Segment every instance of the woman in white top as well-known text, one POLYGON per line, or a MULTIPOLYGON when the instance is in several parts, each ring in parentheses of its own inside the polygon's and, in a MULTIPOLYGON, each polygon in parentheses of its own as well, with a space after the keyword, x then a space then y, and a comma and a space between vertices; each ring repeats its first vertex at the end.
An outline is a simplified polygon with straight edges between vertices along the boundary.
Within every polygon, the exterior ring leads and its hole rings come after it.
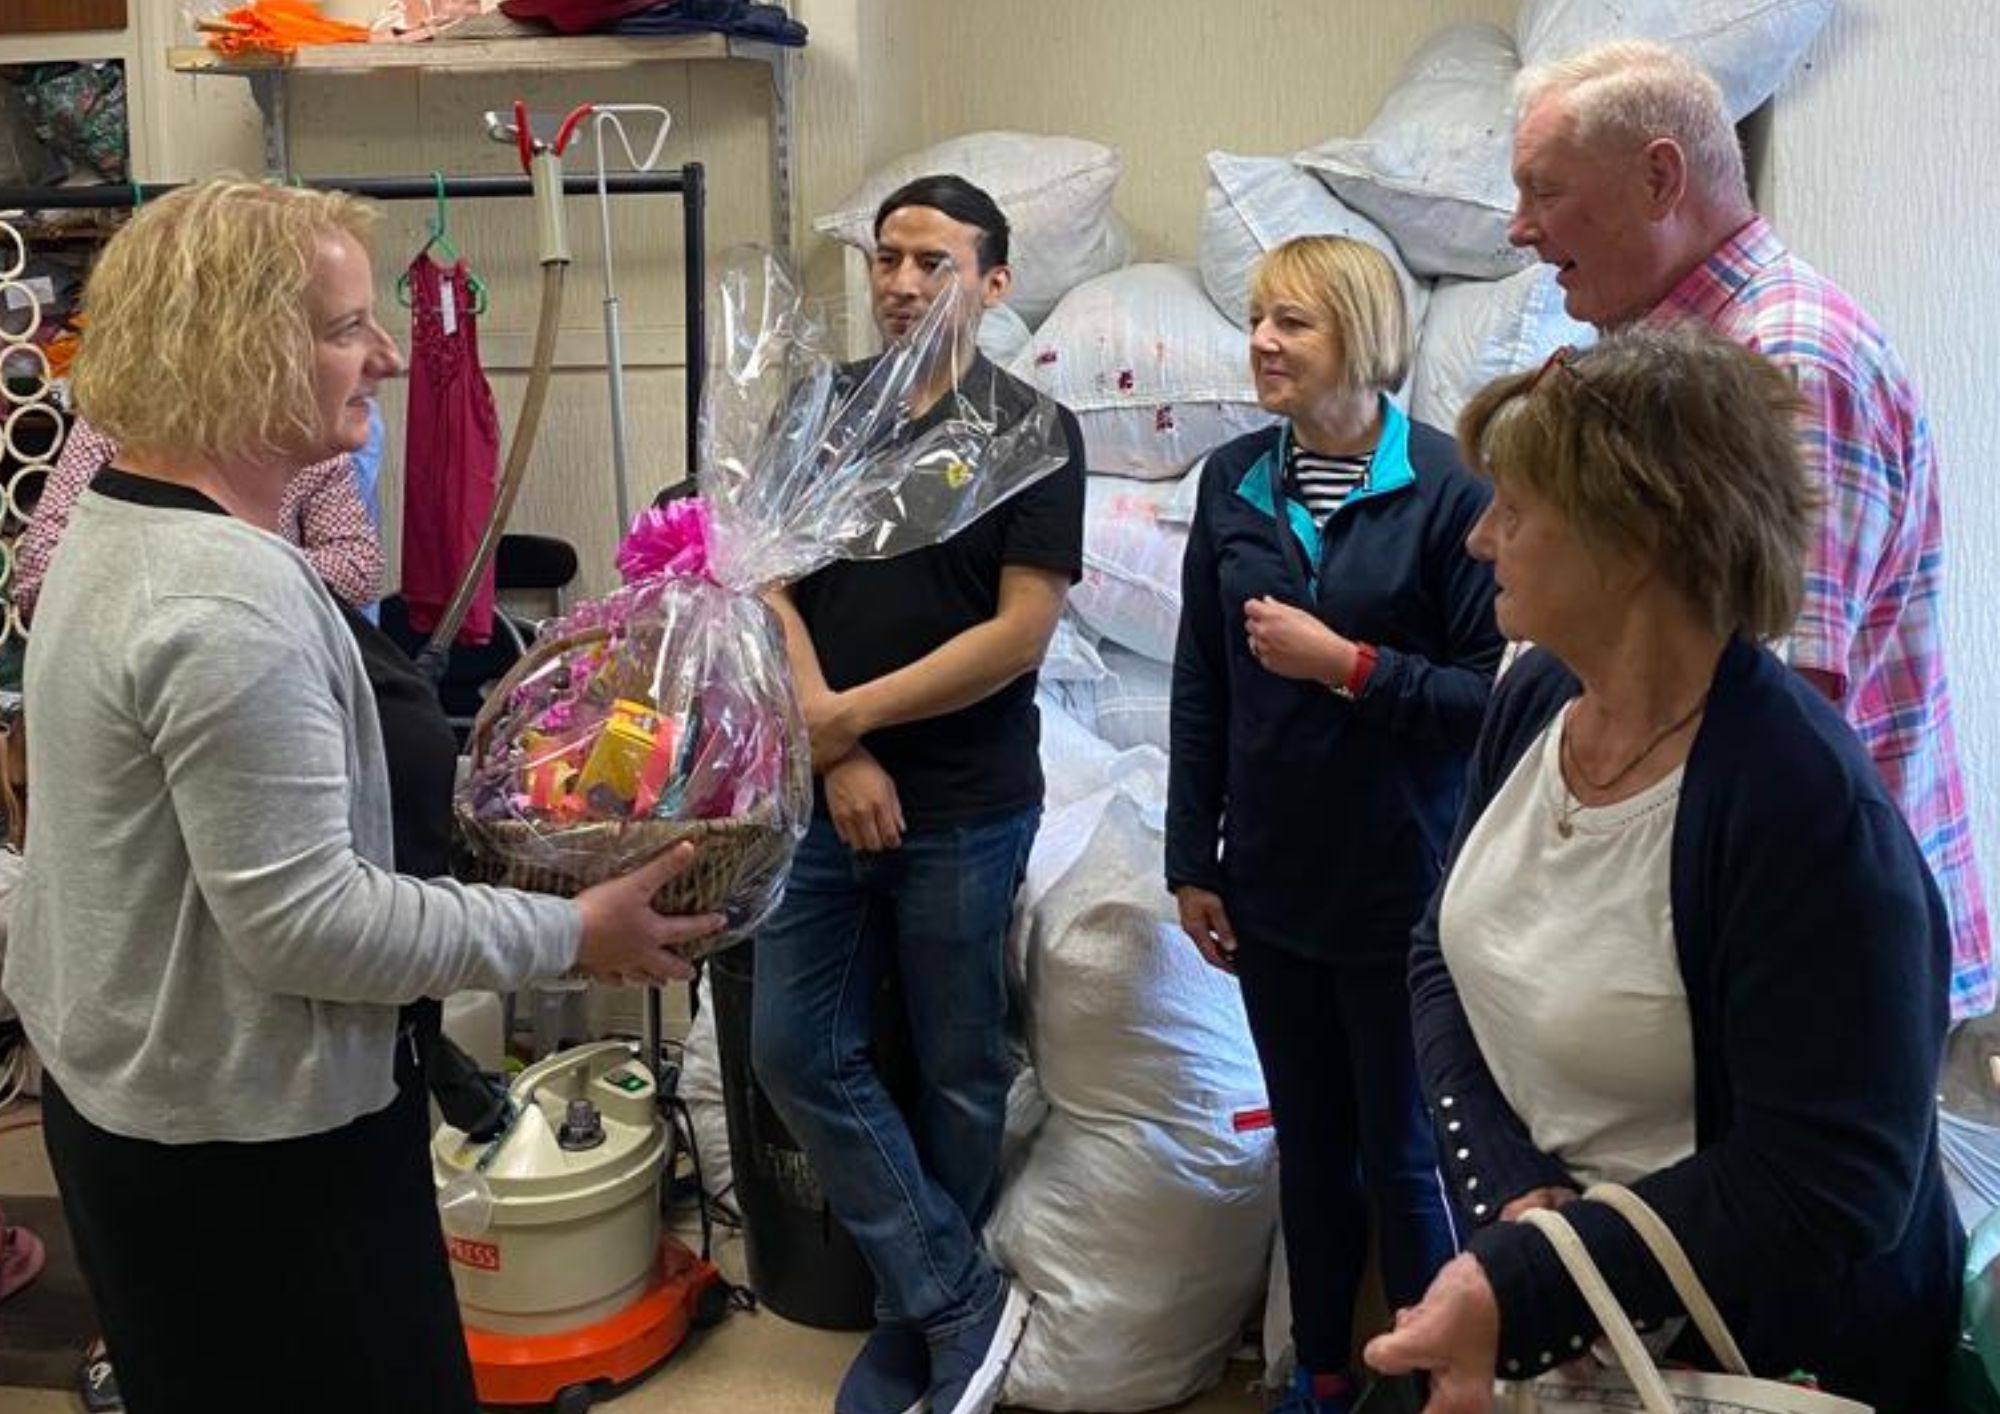
POLYGON ((1634 1188, 1676 1233, 1758 1375, 1814 1374, 1824 1388, 1892 1411, 1937 1409, 1953 1337, 1962 1238, 1938 1165, 1933 1093, 1945 1030, 1951 939, 1938 891, 1875 768, 1834 708, 1765 649, 1797 611, 1811 512, 1788 379, 1759 355, 1693 329, 1627 331, 1486 388, 1461 415, 1465 458, 1492 478, 1496 496, 1468 543, 1495 567, 1501 630, 1538 644, 1500 681, 1484 727, 1446 880, 1413 940, 1411 976, 1419 1067, 1452 1191, 1473 1235, 1423 1299, 1367 1351, 1377 1369, 1430 1372, 1430 1414, 1484 1414, 1495 1378, 1526 1378, 1584 1353, 1597 1329, 1540 1231, 1512 1220, 1529 1208, 1562 1206, 1628 1313, 1679 1361, 1711 1362, 1660 1269, 1611 1207, 1578 1196, 1605 1179, 1634 1188))
POLYGON ((468 1411, 474 1407, 424 1152, 423 1097, 397 1030, 399 1004, 468 987, 506 988, 574 966, 599 975, 666 979, 690 972, 676 949, 720 926, 720 919, 657 916, 649 902, 685 852, 566 900, 395 875, 381 725, 356 641, 305 556, 273 532, 296 469, 360 447, 377 383, 402 371, 400 353, 375 318, 369 210, 346 196, 219 179, 150 203, 108 246, 87 288, 92 321, 74 380, 79 405, 122 449, 83 495, 44 586, 24 681, 35 801, 4 983, 46 1068, 46 1140, 83 1270, 134 1413, 251 1408, 468 1411))

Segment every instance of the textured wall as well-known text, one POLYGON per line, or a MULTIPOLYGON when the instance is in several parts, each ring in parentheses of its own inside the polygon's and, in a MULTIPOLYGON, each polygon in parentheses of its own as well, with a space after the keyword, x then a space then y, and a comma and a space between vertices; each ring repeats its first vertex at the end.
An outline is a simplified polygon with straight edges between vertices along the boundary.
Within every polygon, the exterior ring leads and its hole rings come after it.
POLYGON ((1142 258, 1193 258, 1206 178, 1202 154, 1216 148, 1251 154, 1282 154, 1363 128, 1409 56, 1438 29, 1457 21, 1490 20, 1511 28, 1517 6, 1513 0, 1237 0, 1017 0, 1009 5, 954 2, 926 6, 924 21, 924 123, 932 139, 974 130, 1007 128, 1091 137, 1121 150, 1127 166, 1117 205, 1137 236, 1142 258))
POLYGON ((1966 759, 1990 907, 2000 901, 2000 633, 1994 630, 1993 605, 2000 600, 2000 481, 1992 465, 2000 440, 2000 398, 1994 394, 2000 347, 2000 200, 1984 168, 1996 135, 1996 72, 2000 72, 2000 12, 1987 0, 1843 0, 1835 20, 1774 108, 1764 204, 1794 247, 1863 300, 1896 342, 1925 394, 1941 450, 1949 561, 1947 638, 1961 747, 1966 759))

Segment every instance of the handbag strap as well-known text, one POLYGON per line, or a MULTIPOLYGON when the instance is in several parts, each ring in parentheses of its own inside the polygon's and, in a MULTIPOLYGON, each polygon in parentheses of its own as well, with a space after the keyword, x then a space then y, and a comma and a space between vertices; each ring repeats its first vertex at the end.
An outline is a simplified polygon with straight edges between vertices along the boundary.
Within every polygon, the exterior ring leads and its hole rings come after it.
POLYGON ((1676 1407, 1654 1361, 1572 1225, 1555 1209, 1532 1209, 1522 1214, 1520 1221, 1533 1225, 1548 1241, 1598 1321, 1648 1414, 1675 1414, 1676 1407))
POLYGON ((1644 1199, 1623 1185, 1602 1182, 1590 1188, 1583 1196, 1612 1208, 1633 1228, 1668 1278, 1689 1317, 1726 1373, 1750 1376, 1751 1371, 1720 1312, 1704 1288, 1688 1256, 1666 1223, 1644 1199))

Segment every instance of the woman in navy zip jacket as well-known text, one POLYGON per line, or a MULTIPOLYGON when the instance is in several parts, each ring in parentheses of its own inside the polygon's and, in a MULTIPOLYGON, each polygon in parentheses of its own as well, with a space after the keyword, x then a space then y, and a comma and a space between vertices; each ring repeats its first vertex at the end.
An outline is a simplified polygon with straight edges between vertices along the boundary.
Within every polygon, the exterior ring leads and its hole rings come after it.
POLYGON ((1236 972, 1267 1082, 1283 1173, 1281 1200, 1299 1365, 1285 1410, 1344 1411, 1359 1393, 1347 1367, 1373 1198, 1385 1286, 1393 1305, 1413 1302, 1456 1248, 1415 1075, 1405 978, 1410 931, 1437 879, 1502 643, 1494 622, 1492 576, 1463 546, 1488 497, 1441 431, 1412 423, 1387 397, 1407 372, 1410 334, 1398 279, 1385 257, 1364 243, 1304 236, 1269 253, 1254 278, 1250 354, 1261 404, 1286 421, 1227 444, 1208 457, 1183 568, 1183 608, 1173 678, 1166 870, 1184 928, 1210 962, 1236 972))
MULTIPOLYGON (((1418 1055, 1453 1189, 1474 1233, 1419 1306, 1368 1348, 1372 1365, 1431 1372, 1431 1414, 1485 1414, 1497 1375, 1525 1379, 1586 1349, 1597 1329, 1543 1235, 1516 1217, 1528 1208, 1560 1206, 1642 1331, 1683 1314, 1661 1270, 1613 1208, 1577 1195, 1607 1180, 1638 1192, 1676 1235, 1757 1376, 1811 1373, 1825 1390, 1903 1414, 1938 1411, 1954 1339, 1963 1238, 1939 1165, 1934 1095, 1947 1023, 1950 933, 1938 891, 1876 768, 1830 702, 1755 641, 1782 633, 1798 607, 1812 502, 1795 441, 1791 382, 1764 358, 1702 331, 1632 331, 1484 390, 1460 421, 1462 444, 1492 474, 1496 496, 1471 545, 1495 563, 1501 627, 1540 646, 1516 663, 1493 696, 1448 877, 1418 930, 1411 968, 1418 1055)), ((1716 1368, 1698 1336, 1668 1333, 1667 1359, 1716 1368)))

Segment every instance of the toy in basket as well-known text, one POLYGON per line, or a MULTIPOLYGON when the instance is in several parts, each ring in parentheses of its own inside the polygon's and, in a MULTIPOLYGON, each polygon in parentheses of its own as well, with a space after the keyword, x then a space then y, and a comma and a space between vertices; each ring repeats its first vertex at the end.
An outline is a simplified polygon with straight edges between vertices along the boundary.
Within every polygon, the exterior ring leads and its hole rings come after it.
POLYGON ((1065 461, 1066 445, 1054 405, 1008 379, 968 379, 972 297, 950 279, 915 332, 871 364, 841 367, 829 355, 825 328, 807 312, 786 269, 765 252, 728 262, 719 285, 718 367, 711 373, 700 426, 704 496, 643 512, 618 552, 627 586, 546 626, 539 642, 490 693, 473 726, 471 768, 455 799, 461 831, 488 881, 564 895, 625 871, 684 839, 697 843, 697 861, 654 899, 661 912, 723 912, 728 925, 699 950, 708 953, 751 934, 778 903, 793 852, 813 809, 811 754, 778 621, 760 594, 844 558, 883 558, 939 542, 1065 461))
POLYGON ((665 885, 654 904, 667 913, 723 912, 729 920, 724 941, 754 929, 777 900, 792 851, 812 808, 810 758, 776 619, 757 596, 727 590, 705 576, 700 503, 684 501, 644 515, 620 558, 630 564, 647 538, 688 541, 673 573, 653 573, 559 621, 491 692, 473 726, 471 772, 458 800, 462 830, 493 883, 567 894, 633 867, 685 838, 699 845, 694 866, 665 885))

